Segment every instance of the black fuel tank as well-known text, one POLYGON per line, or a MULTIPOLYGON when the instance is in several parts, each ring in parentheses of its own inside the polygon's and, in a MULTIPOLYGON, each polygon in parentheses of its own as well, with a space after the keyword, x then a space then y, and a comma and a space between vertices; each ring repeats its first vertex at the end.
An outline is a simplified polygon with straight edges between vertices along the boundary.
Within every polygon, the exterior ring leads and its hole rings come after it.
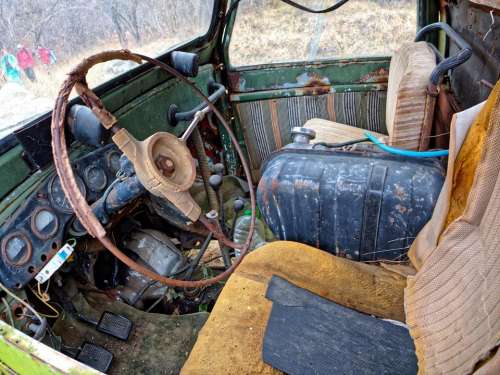
POLYGON ((353 260, 389 260, 404 259, 409 248, 416 235, 430 218, 444 180, 445 171, 437 160, 405 158, 377 151, 368 145, 350 152, 312 149, 284 149, 271 156, 262 169, 262 174, 257 193, 258 206, 267 224, 279 239, 301 242, 353 260))

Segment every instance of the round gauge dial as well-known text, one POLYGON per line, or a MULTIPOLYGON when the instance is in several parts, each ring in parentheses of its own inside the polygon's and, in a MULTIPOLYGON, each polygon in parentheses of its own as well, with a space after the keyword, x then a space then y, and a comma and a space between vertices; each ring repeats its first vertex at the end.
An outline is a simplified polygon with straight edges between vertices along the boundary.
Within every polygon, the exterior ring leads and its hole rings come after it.
POLYGON ((116 151, 117 150, 113 150, 109 152, 108 152, 106 156, 106 159, 108 167, 109 167, 113 174, 116 174, 120 168, 120 159, 121 155, 120 152, 116 151))
MULTIPOLYGON (((52 205, 59 211, 66 213, 72 213, 73 210, 63 190, 58 176, 56 174, 52 179, 49 184, 48 191, 49 198, 52 205)), ((75 180, 79 189, 85 199, 86 196, 86 190, 85 185, 83 181, 80 177, 75 175, 75 180)))
POLYGON ((39 238, 43 239, 47 239, 52 236, 56 233, 59 227, 59 222, 57 217, 55 213, 51 208, 47 207, 39 207, 34 213, 31 218, 31 229, 39 238))
POLYGON ((8 263, 15 266, 21 266, 28 262, 31 258, 32 252, 32 246, 29 240, 25 234, 21 232, 15 232, 6 236, 2 242, 2 251, 3 259, 8 263))
POLYGON ((84 173, 86 183, 90 190, 97 192, 101 191, 106 187, 107 183, 107 177, 105 172, 102 168, 95 166, 89 166, 84 173))

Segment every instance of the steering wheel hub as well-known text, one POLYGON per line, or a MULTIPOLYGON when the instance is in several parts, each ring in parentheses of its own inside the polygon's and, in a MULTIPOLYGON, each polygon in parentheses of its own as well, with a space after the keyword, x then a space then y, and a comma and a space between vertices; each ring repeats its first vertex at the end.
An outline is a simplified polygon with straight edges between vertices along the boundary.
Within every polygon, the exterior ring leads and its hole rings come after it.
POLYGON ((143 185, 150 193, 167 199, 173 204, 187 217, 195 222, 201 214, 201 209, 190 195, 189 190, 196 178, 196 169, 194 160, 185 143, 172 134, 164 132, 158 132, 143 141, 138 141, 125 129, 120 129, 112 138, 114 142, 133 164, 136 174, 143 185))

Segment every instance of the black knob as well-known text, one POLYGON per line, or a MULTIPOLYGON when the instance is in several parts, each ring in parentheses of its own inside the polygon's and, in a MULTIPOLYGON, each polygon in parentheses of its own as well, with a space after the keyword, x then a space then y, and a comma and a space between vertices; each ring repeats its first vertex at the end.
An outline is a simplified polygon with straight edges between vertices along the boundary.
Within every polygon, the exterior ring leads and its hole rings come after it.
POLYGON ((238 198, 234 200, 234 210, 236 213, 240 211, 244 208, 245 204, 245 203, 242 199, 238 198))
POLYGON ((217 192, 222 184, 223 180, 222 181, 222 176, 218 174, 213 174, 215 175, 210 176, 209 181, 210 186, 217 192))

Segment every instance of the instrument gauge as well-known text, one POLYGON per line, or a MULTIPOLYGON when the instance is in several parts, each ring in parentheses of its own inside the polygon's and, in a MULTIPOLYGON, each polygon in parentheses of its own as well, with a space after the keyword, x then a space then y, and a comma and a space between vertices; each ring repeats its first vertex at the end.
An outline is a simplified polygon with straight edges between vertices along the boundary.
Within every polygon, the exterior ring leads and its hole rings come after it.
POLYGON ((24 233, 18 231, 10 234, 5 237, 2 242, 1 247, 3 259, 9 264, 16 266, 21 266, 27 263, 31 259, 32 253, 32 245, 29 239, 24 233))
MULTIPOLYGON (((66 197, 65 193, 62 188, 58 175, 55 175, 49 183, 48 190, 49 199, 53 207, 59 211, 65 213, 73 213, 73 210, 69 202, 66 197)), ((75 180, 78 187, 84 198, 86 197, 86 190, 85 185, 83 181, 79 176, 75 175, 75 180)))
POLYGON ((116 175, 116 174, 120 168, 120 159, 121 155, 119 151, 115 150, 112 150, 106 154, 106 160, 108 168, 109 168, 114 175, 116 175))
POLYGON ((105 171, 101 168, 97 166, 93 166, 91 165, 85 169, 84 173, 85 181, 89 189, 95 192, 99 192, 103 190, 107 185, 108 180, 105 171))
POLYGON ((48 239, 56 233, 59 228, 59 222, 58 218, 55 213, 51 208, 47 207, 38 207, 35 211, 31 218, 31 228, 35 235, 41 239, 48 239))

